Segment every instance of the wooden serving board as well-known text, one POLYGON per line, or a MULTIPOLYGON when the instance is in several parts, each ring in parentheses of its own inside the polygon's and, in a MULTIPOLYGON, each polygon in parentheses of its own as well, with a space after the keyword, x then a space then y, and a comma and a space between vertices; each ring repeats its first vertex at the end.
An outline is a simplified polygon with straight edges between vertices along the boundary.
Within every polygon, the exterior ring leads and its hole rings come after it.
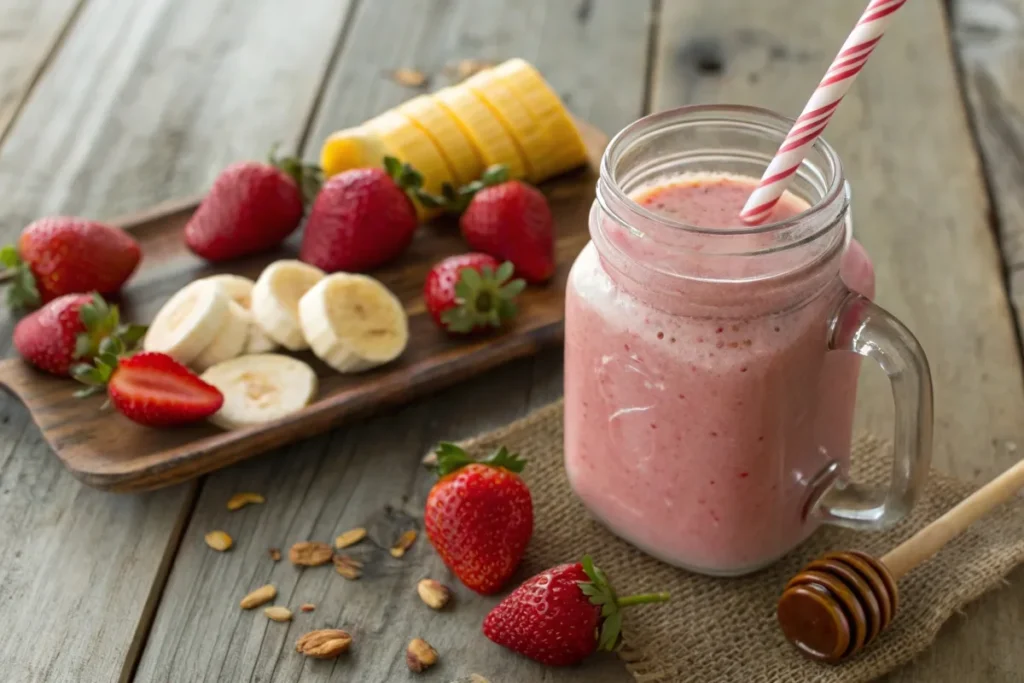
MULTIPOLYGON (((520 298, 520 314, 507 331, 471 339, 452 338, 435 327, 425 310, 421 287, 431 266, 443 257, 467 251, 454 221, 442 219, 422 226, 408 251, 399 260, 373 273, 402 300, 409 315, 410 343, 398 361, 367 373, 342 376, 306 352, 295 354, 315 368, 320 382, 317 400, 303 410, 280 420, 250 428, 224 431, 206 423, 174 429, 153 429, 134 424, 113 410, 102 410, 103 396, 75 399, 76 382, 40 373, 17 358, 0 361, 0 383, 24 402, 49 445, 73 475, 95 488, 124 492, 155 489, 184 481, 268 450, 330 429, 353 416, 363 415, 449 385, 562 340, 566 278, 573 261, 588 239, 588 214, 594 198, 598 164, 608 138, 590 125, 580 124, 591 157, 589 166, 548 182, 541 187, 549 199, 556 224, 557 273, 547 286, 528 288, 520 298)), ((121 295, 122 319, 147 323, 174 292, 193 280, 221 272, 232 272, 255 278, 269 262, 282 258, 296 258, 300 235, 295 235, 278 251, 214 266, 196 257, 183 245, 182 229, 198 203, 194 200, 170 205, 118 222, 142 244, 143 263, 121 295)))

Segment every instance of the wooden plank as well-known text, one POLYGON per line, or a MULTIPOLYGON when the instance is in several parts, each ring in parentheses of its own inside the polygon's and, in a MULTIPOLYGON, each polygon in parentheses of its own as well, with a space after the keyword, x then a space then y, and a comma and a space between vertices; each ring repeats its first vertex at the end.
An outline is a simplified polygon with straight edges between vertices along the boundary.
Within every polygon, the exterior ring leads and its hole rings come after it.
MULTIPOLYGON (((23 109, 0 152, 0 184, 6 191, 0 214, 0 244, 12 241, 21 226, 36 216, 57 211, 104 217, 136 210, 160 200, 201 191, 219 168, 238 157, 261 153, 275 137, 293 145, 300 139, 347 7, 337 0, 309 0, 300 13, 277 1, 157 0, 127 3, 116 0, 90 1, 23 109)), ((109 681, 129 678, 194 496, 195 486, 184 486, 147 496, 115 496, 85 488, 66 473, 44 444, 21 405, 5 395, 0 398, 0 597, 5 626, 0 631, 0 659, 4 664, 4 681, 109 681)), ((0 351, 8 352, 12 320, 0 315, 0 351)))
MULTIPOLYGON (((367 683, 406 680, 403 650, 411 637, 424 637, 438 648, 442 660, 430 680, 448 681, 475 671, 494 681, 620 682, 628 679, 620 663, 600 657, 582 668, 551 672, 488 644, 478 630, 483 616, 496 599, 482 599, 459 587, 453 612, 433 613, 415 597, 415 581, 429 574, 455 584, 423 537, 402 560, 393 560, 384 549, 405 524, 418 524, 431 479, 419 465, 420 457, 439 439, 457 438, 499 425, 561 394, 561 353, 549 353, 533 362, 519 362, 393 413, 211 475, 205 483, 158 611, 136 680, 358 680, 367 683), (348 583, 328 567, 298 571, 285 560, 273 565, 266 550, 307 539, 328 541, 345 529, 369 523, 372 542, 352 551, 369 559, 364 579, 348 583), (307 630, 328 626, 350 627, 357 638, 351 655, 335 663, 308 662, 293 652, 295 640, 307 630), (270 623, 261 613, 241 613, 237 601, 248 591, 268 581, 278 586, 278 604, 316 603, 316 612, 297 615, 291 624, 270 623), (223 506, 230 495, 245 488, 266 494, 268 503, 229 514, 223 506), (215 554, 203 545, 203 533, 219 527, 234 535, 237 545, 229 554, 215 554)), ((395 0, 361 3, 310 139, 310 157, 328 131, 360 121, 413 94, 382 76, 383 70, 412 66, 435 76, 446 63, 463 58, 499 58, 520 55, 534 62, 571 101, 581 103, 577 113, 617 128, 636 117, 642 109, 647 17, 635 6, 609 0, 587 3, 589 14, 562 0, 494 1, 395 0), (575 79, 565 64, 589 63, 583 73, 607 75, 590 80, 575 79)))
POLYGON ((3 0, 0 4, 0 15, 2 19, 0 26, 0 144, 25 99, 59 47, 63 37, 72 25, 85 0, 3 0))
MULTIPOLYGON (((988 478, 1011 464, 1024 435, 1021 366, 994 241, 987 222, 988 207, 979 162, 964 113, 948 41, 942 3, 934 0, 905 4, 825 134, 841 154, 853 189, 855 232, 875 259, 880 303, 904 320, 920 339, 931 361, 936 393, 935 465, 962 476, 988 478)), ((653 98, 656 110, 687 103, 728 102, 767 106, 795 117, 850 29, 863 6, 838 0, 816 3, 812 13, 801 0, 759 3, 742 0, 664 3, 653 98)), ((950 624, 927 654, 889 680, 935 682, 979 679, 981 670, 993 673, 984 680, 1011 680, 1020 672, 1021 660, 1012 643, 1024 622, 1024 586, 1020 582, 967 608, 968 619, 950 624)), ((880 381, 866 381, 861 389, 858 416, 862 425, 880 434, 889 434, 891 409, 887 387, 880 381)))
POLYGON ((1024 0, 954 0, 952 4, 955 44, 958 49, 969 110, 984 163, 993 207, 992 218, 999 237, 1003 260, 1009 279, 1011 299, 1015 305, 1019 326, 1024 308, 1024 149, 1024 93, 1020 87, 1024 73, 1024 0))

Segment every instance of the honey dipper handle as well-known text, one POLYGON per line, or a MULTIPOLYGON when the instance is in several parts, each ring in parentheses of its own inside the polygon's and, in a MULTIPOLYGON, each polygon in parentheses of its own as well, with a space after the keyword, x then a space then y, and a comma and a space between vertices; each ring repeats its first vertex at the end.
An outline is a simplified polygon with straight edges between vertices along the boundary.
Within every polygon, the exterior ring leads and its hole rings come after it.
POLYGON ((897 579, 930 558, 951 540, 993 509, 1013 497, 1016 492, 1024 487, 1024 460, 1022 460, 979 489, 903 543, 881 558, 893 577, 897 579))

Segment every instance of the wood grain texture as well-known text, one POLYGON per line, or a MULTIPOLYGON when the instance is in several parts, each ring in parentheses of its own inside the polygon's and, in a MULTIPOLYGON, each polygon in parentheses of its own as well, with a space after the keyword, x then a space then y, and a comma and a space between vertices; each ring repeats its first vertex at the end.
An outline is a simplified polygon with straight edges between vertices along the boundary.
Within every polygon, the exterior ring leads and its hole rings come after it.
MULTIPOLYGON (((422 284, 433 264, 465 248, 452 221, 438 221, 421 228, 409 249, 397 260, 372 273, 400 298, 409 317, 410 345, 397 361, 370 372, 342 375, 321 362, 310 351, 300 355, 318 373, 318 398, 301 410, 271 423, 226 432, 206 423, 159 431, 132 423, 114 411, 100 408, 106 399, 100 395, 84 400, 75 398, 76 382, 39 373, 18 358, 0 362, 0 386, 6 386, 24 401, 47 442, 72 474, 93 487, 121 492, 155 489, 179 483, 260 453, 333 428, 345 420, 437 390, 508 361, 560 343, 563 330, 565 284, 571 264, 588 239, 587 216, 594 199, 595 170, 608 137, 587 124, 581 128, 591 156, 591 165, 543 184, 558 230, 556 241, 557 270, 552 280, 541 287, 531 287, 519 297, 521 312, 511 329, 484 337, 457 339, 438 331, 423 303, 422 284)), ((149 323, 171 294, 190 282, 217 272, 231 272, 255 279, 268 263, 283 258, 298 258, 293 243, 271 252, 213 267, 189 252, 180 237, 193 209, 192 205, 124 225, 142 245, 142 266, 120 295, 123 318, 149 323)))
MULTIPOLYGON (((483 617, 495 600, 478 598, 458 586, 452 611, 434 614, 415 595, 415 582, 428 574, 456 586, 422 536, 404 559, 395 560, 379 547, 407 523, 419 526, 430 478, 418 461, 439 439, 459 438, 498 426, 558 397, 561 392, 561 352, 515 363, 394 412, 249 461, 207 477, 161 604, 136 678, 138 682, 196 680, 322 681, 347 680, 375 683, 423 679, 442 683, 476 671, 494 681, 623 683, 630 678, 613 658, 598 658, 581 668, 548 671, 489 644, 478 631, 483 617), (371 542, 351 552, 371 558, 364 579, 349 583, 328 567, 298 571, 283 561, 275 566, 266 557, 267 548, 309 539, 328 541, 343 530, 369 522, 371 542), (351 656, 335 663, 306 661, 293 651, 296 639, 308 629, 327 626, 349 627, 357 636, 351 656), (241 613, 236 604, 243 594, 268 580, 278 585, 280 603, 294 607, 305 600, 317 604, 316 612, 297 615, 291 624, 270 623, 262 614, 241 613), (441 665, 418 678, 406 670, 402 654, 409 638, 423 636, 440 651, 441 665), (223 506, 230 495, 245 488, 266 494, 267 504, 230 513, 223 506), (232 553, 215 555, 202 542, 203 533, 220 526, 236 537, 232 553)), ((361 3, 306 152, 313 158, 324 135, 334 128, 357 122, 413 94, 381 76, 383 70, 409 65, 434 75, 448 62, 482 54, 497 59, 518 55, 534 62, 568 101, 583 103, 574 113, 616 128, 637 117, 642 107, 648 17, 633 4, 608 0, 580 3, 557 0, 497 1, 393 0, 361 3), (585 72, 607 76, 584 83, 573 79, 570 65, 587 62, 585 72)), ((447 82, 435 75, 435 86, 447 82)))
MULTIPOLYGON (((941 2, 929 0, 906 3, 830 124, 825 136, 840 152, 853 192, 855 233, 875 259, 880 302, 908 324, 921 341, 930 359, 936 391, 935 465, 962 476, 988 479, 1012 463, 1024 435, 1021 367, 996 248, 987 220, 988 208, 980 165, 961 100, 941 2)), ((817 3, 812 13, 798 0, 769 3, 730 0, 715 2, 664 2, 652 101, 656 110, 686 103, 729 102, 762 105, 795 117, 863 8, 840 0, 817 3)), ((1018 570, 1013 585, 970 606, 968 620, 954 620, 922 659, 889 677, 893 681, 1019 680, 1022 659, 1012 649, 1022 626, 1024 591, 1018 570)), ((858 417, 862 425, 879 434, 890 433, 891 399, 876 374, 861 386, 858 417)))
POLYGON ((11 124, 38 78, 42 74, 86 0, 1 0, 0 5, 0 142, 2 142, 11 124))
MULTIPOLYGON (((300 137, 345 14, 346 4, 337 0, 310 0, 300 13, 275 0, 148 0, 144 2, 88 1, 0 147, 0 185, 5 189, 0 214, 0 243, 11 242, 25 223, 39 215, 56 212, 82 213, 103 218, 134 211, 162 200, 200 192, 219 167, 240 156, 260 153, 275 137, 293 145, 300 137)), ((0 592, 2 680, 21 683, 128 680, 197 489, 186 485, 146 496, 114 496, 83 487, 54 459, 19 402, 0 393, 0 592)), ((12 321, 0 313, 0 353, 9 354, 12 321)), ((37 2, 34 11, 55 10, 57 3, 37 2)), ((0 20, 0 33, 8 29, 6 10, 0 20)))
POLYGON ((951 4, 955 42, 959 54, 968 105, 984 163, 993 207, 992 220, 1000 241, 1003 259, 1009 279, 1011 298, 1015 306, 1019 323, 1024 312, 1024 182, 1024 30, 1024 3, 1020 0, 956 0, 951 4))

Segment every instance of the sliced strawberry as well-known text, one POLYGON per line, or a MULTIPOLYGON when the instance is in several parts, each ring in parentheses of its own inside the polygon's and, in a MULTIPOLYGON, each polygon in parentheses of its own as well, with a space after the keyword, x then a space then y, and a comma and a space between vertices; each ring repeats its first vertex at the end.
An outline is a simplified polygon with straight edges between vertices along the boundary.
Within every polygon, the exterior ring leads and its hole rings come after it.
POLYGON ((145 352, 124 358, 117 358, 107 354, 101 356, 93 367, 80 365, 75 372, 76 378, 91 386, 82 393, 89 393, 96 388, 106 385, 110 402, 116 409, 134 422, 153 427, 170 427, 203 420, 219 410, 224 399, 220 391, 166 354, 149 352, 145 352))

